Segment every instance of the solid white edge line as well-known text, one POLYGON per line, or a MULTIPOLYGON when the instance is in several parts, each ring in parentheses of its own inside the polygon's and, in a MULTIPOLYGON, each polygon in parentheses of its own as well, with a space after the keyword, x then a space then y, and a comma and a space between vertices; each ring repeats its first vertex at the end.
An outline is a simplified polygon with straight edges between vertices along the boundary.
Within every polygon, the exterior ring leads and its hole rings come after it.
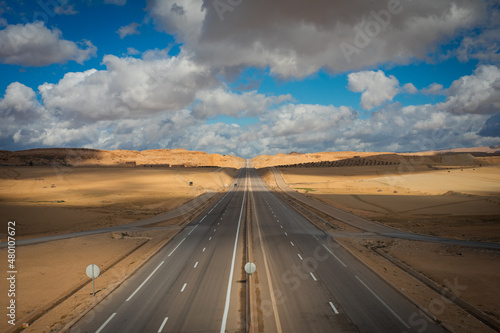
POLYGON ((186 239, 185 237, 172 251, 168 256, 169 258, 176 250, 186 239))
POLYGON ((196 262, 193 268, 196 268, 198 264, 198 262, 196 262))
POLYGON ((195 230, 198 225, 198 224, 187 234, 189 235, 195 230))
POLYGON ((184 291, 187 285, 187 283, 185 283, 182 288, 181 291, 182 293, 184 291))
POLYGON ((324 245, 322 246, 338 261, 345 267, 347 267, 346 264, 343 263, 329 248, 324 245))
POLYGON ((355 276, 358 281, 365 286, 365 288, 373 294, 377 300, 378 300, 396 317, 408 330, 410 327, 399 315, 382 300, 372 289, 368 286, 357 276, 355 276))
POLYGON ((229 279, 228 284, 228 289, 226 297, 226 301, 223 318, 220 332, 225 333, 226 327, 229 308, 230 298, 231 289, 235 263, 237 248, 239 232, 242 218, 243 214, 243 210, 245 203, 247 188, 248 179, 248 175, 246 172, 245 177, 245 184, 244 195, 241 208, 240 213, 237 229, 236 233, 232 260, 229 279))
POLYGON ((317 281, 316 277, 314 276, 312 272, 310 272, 310 274, 315 282, 316 281, 317 281))
POLYGON ((152 276, 160 267, 164 262, 163 260, 155 269, 143 282, 126 300, 127 303, 138 291, 139 291, 152 276))
POLYGON ((158 333, 162 332, 163 329, 168 319, 168 317, 166 317, 162 323, 158 331, 158 333))
POLYGON ((336 308, 332 302, 329 302, 329 303, 331 307, 335 313, 335 314, 339 314, 338 310, 336 308))
POLYGON ((299 254, 297 254, 301 261, 302 260, 303 260, 302 256, 299 254))
POLYGON ((104 328, 112 319, 117 313, 113 313, 99 328, 95 333, 97 333, 101 332, 104 328))

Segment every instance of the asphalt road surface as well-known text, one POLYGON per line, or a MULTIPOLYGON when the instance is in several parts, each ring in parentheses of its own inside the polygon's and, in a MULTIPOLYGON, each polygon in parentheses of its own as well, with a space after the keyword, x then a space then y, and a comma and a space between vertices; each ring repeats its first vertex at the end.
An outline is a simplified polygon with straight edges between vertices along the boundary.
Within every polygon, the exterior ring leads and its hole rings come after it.
POLYGON ((250 284, 251 332, 445 332, 442 328, 427 317, 415 306, 326 235, 266 188, 254 169, 241 169, 237 183, 223 198, 207 209, 180 233, 136 274, 114 292, 100 305, 81 319, 69 332, 244 332, 246 325, 246 284, 250 284), (250 209, 251 260, 256 263, 257 270, 248 280, 243 271, 247 209, 250 209))
POLYGON ((109 296, 107 300, 80 320, 69 332, 223 332, 244 332, 245 325, 244 308, 240 294, 245 286, 241 281, 242 275, 244 207, 247 199, 246 184, 246 168, 240 172, 237 184, 223 198, 209 207, 180 233, 136 274, 109 296))
POLYGON ((417 241, 430 242, 462 246, 468 246, 495 249, 500 249, 500 243, 494 243, 471 241, 445 238, 426 235, 417 234, 396 229, 382 224, 356 215, 332 206, 326 204, 318 200, 308 197, 289 188, 285 182, 281 174, 274 166, 271 170, 273 171, 278 187, 288 195, 338 220, 351 225, 362 230, 383 236, 393 238, 397 238, 417 241))

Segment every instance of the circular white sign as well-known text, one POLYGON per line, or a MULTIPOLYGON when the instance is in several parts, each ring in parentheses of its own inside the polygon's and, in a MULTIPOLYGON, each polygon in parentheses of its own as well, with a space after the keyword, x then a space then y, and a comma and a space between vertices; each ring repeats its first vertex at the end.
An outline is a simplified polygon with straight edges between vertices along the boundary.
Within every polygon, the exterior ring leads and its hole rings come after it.
POLYGON ((256 270, 256 265, 252 262, 247 262, 249 263, 245 264, 245 267, 244 267, 247 274, 251 274, 255 272, 256 270))
POLYGON ((89 278, 96 278, 99 276, 100 272, 100 270, 98 266, 94 264, 90 264, 86 269, 86 273, 89 278))

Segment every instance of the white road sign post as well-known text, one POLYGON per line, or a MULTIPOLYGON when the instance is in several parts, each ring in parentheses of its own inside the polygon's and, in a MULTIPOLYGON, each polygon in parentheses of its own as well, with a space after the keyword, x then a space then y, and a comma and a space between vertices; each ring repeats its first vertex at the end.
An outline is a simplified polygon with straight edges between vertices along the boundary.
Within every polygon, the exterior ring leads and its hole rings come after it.
POLYGON ((89 278, 92 278, 92 280, 93 296, 95 297, 94 279, 98 277, 100 273, 100 270, 98 266, 94 264, 90 264, 86 269, 86 273, 89 278))

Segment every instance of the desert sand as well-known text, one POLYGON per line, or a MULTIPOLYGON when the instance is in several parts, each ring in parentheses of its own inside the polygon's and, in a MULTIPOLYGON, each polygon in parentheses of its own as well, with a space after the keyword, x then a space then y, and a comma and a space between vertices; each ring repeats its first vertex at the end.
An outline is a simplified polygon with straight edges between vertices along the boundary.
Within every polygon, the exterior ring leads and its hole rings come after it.
MULTIPOLYGON (((78 168, 59 166, 51 167, 0 167, 0 210, 4 219, 17 220, 18 239, 37 236, 48 233, 65 233, 123 224, 165 213, 207 191, 215 192, 224 190, 227 184, 231 184, 237 169, 203 168, 128 168, 108 167, 78 168)), ((6 235, 3 229, 0 238, 4 241, 6 235)))
POLYGON ((285 168, 281 170, 285 180, 294 189, 335 206, 398 228, 415 232, 441 236, 479 240, 500 241, 500 167, 493 166, 463 169, 416 171, 401 171, 389 166, 378 166, 376 167, 340 168, 317 168, 313 170, 305 168, 285 168))
MULTIPOLYGON (((233 181, 238 169, 209 167, 205 168, 162 168, 90 167, 69 167, 56 164, 52 166, 0 167, 0 212, 5 221, 16 220, 16 240, 80 231, 124 224, 154 216, 158 214, 164 214, 206 192, 218 193, 226 190, 233 181)), ((85 274, 85 267, 92 262, 102 269, 112 268, 98 279, 98 292, 102 295, 128 275, 139 265, 160 245, 172 238, 188 221, 189 215, 150 226, 115 239, 110 233, 18 247, 16 255, 18 274, 16 283, 18 292, 16 296, 18 321, 44 310, 52 303, 65 295, 72 294, 70 298, 35 322, 26 332, 47 332, 60 330, 64 324, 92 303, 88 286, 71 293, 79 284, 90 281, 85 274)), ((0 233, 0 240, 4 243, 7 239, 6 226, 0 233)), ((10 328, 6 321, 1 321, 0 332, 10 328)), ((1 290, 7 290, 7 280, 3 279, 0 283, 1 290)), ((0 250, 0 255, 7 258, 6 248, 0 250)), ((7 306, 8 298, 4 297, 0 306, 7 306)))
MULTIPOLYGON (((256 160, 261 165, 282 165, 278 168, 290 188, 326 203, 397 228, 413 232, 451 238, 496 242, 500 242, 500 164, 497 156, 475 156, 468 153, 439 155, 429 152, 421 155, 401 154, 368 155, 366 160, 393 162, 393 164, 383 165, 371 162, 360 162, 364 157, 359 153, 330 154, 330 159, 297 163, 297 153, 281 158, 277 156, 256 160), (339 166, 337 161, 344 161, 352 166, 339 166)), ((493 250, 487 250, 402 240, 392 240, 372 235, 322 215, 339 228, 334 230, 321 223, 317 223, 347 248, 413 300, 456 332, 492 332, 492 330, 456 306, 442 299, 440 295, 414 279, 372 250, 378 248, 430 278, 439 285, 445 285, 446 281, 455 281, 460 285, 459 296, 498 320, 500 316, 500 252, 493 250)), ((276 189, 274 177, 269 168, 263 168, 258 170, 270 187, 276 189)))
MULTIPOLYGON (((165 213, 207 191, 220 192, 232 183, 237 171, 243 160, 229 156, 215 156, 178 150, 157 152, 170 158, 156 158, 154 153, 121 151, 99 152, 78 149, 22 152, 0 152, 0 177, 0 210, 4 218, 18 221, 16 238, 21 239, 119 225, 165 213), (203 169, 179 167, 191 164, 211 166, 203 169), (126 167, 126 162, 136 162, 136 167, 126 167)), ((498 157, 470 153, 437 155, 433 152, 417 155, 407 154, 342 152, 338 153, 288 154, 255 157, 252 161, 268 184, 274 185, 273 177, 267 166, 284 165, 279 169, 291 188, 330 204, 395 227, 415 232, 466 239, 500 241, 500 170, 498 157)), ((97 281, 98 297, 102 297, 136 269, 160 246, 173 237, 188 221, 183 217, 127 234, 122 238, 110 233, 20 247, 18 251, 18 319, 43 310, 65 295, 72 295, 35 322, 26 332, 57 332, 93 302, 90 281, 83 270, 91 262, 107 270, 97 281)), ((327 230, 352 252, 423 307, 440 297, 370 250, 373 244, 439 283, 456 277, 467 287, 461 296, 496 318, 500 318, 498 291, 500 287, 499 257, 496 251, 483 251, 407 241, 390 241, 365 234, 361 231, 332 220, 341 230, 327 230)), ((485 326, 456 307, 448 304, 438 318, 460 332, 489 331, 485 326)), ((0 330, 5 331, 7 325, 3 321, 0 330)), ((0 255, 6 256, 6 249, 0 249, 0 255)), ((3 280, 0 286, 3 291, 7 286, 3 280)), ((6 234, 2 230, 1 239, 5 242, 6 234)))

